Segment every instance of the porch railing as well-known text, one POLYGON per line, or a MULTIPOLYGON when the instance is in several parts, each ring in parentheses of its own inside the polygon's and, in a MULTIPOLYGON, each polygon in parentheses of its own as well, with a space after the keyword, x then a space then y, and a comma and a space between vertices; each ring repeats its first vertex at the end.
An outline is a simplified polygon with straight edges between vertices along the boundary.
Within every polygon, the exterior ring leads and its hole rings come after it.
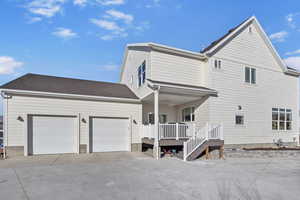
POLYGON ((183 158, 185 162, 189 156, 199 147, 205 142, 211 139, 218 139, 223 140, 223 128, 222 124, 220 124, 216 125, 207 123, 205 126, 197 131, 196 131, 195 135, 185 142, 184 143, 184 147, 183 158))
MULTIPOLYGON (((189 138, 193 136, 195 132, 195 124, 187 124, 175 123, 173 124, 159 124, 159 139, 175 139, 179 140, 180 139, 189 138)), ((155 126, 151 124, 147 125, 143 125, 142 128, 142 137, 153 138, 155 138, 154 131, 155 133, 155 126)))

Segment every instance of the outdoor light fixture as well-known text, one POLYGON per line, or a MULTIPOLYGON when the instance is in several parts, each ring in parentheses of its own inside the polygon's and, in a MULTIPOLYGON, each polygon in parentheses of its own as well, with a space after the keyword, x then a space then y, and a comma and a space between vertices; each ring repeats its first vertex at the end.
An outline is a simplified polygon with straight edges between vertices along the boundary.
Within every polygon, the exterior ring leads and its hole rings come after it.
POLYGON ((86 123, 86 121, 83 117, 81 121, 84 123, 86 123))
POLYGON ((18 116, 17 120, 23 122, 25 120, 20 116, 18 116))

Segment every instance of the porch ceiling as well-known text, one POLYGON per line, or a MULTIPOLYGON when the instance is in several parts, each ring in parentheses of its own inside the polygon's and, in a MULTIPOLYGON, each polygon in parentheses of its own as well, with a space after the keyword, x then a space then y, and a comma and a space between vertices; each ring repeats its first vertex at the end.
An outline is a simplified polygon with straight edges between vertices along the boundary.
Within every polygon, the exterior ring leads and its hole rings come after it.
MULTIPOLYGON (((202 98, 212 96, 217 96, 217 91, 207 88, 199 86, 188 85, 172 83, 157 81, 155 81, 148 79, 148 86, 153 89, 158 89, 159 87, 159 103, 161 104, 176 105, 184 104, 202 99, 202 98)), ((153 103, 154 101, 154 95, 153 93, 142 99, 143 102, 149 103, 153 103)))
MULTIPOLYGON (((198 100, 204 97, 197 96, 199 97, 192 96, 182 95, 175 94, 172 94, 162 93, 162 91, 159 95, 159 102, 160 104, 164 104, 172 106, 183 104, 184 104, 198 100)), ((154 102, 154 95, 153 93, 142 99, 142 102, 153 104, 154 102)))

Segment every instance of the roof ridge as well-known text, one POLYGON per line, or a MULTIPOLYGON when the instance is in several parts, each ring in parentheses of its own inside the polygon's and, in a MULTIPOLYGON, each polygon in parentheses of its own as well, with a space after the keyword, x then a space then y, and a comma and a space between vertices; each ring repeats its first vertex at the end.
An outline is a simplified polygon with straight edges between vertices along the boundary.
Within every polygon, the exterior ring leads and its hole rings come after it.
POLYGON ((211 44, 207 46, 207 47, 200 51, 200 53, 206 53, 204 52, 208 51, 214 47, 230 34, 234 31, 236 30, 242 25, 250 19, 254 17, 255 16, 250 16, 234 27, 228 30, 227 33, 220 37, 216 40, 210 43, 211 44))

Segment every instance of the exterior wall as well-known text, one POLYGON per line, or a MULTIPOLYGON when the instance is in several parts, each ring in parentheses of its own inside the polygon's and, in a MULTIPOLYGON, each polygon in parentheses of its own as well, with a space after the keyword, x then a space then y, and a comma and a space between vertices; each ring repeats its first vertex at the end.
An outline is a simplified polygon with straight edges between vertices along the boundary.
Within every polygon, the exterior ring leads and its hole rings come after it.
POLYGON ((145 60, 146 62, 146 78, 149 79, 151 78, 151 68, 150 51, 149 49, 141 47, 137 48, 132 48, 128 49, 128 53, 126 57, 125 56, 124 66, 124 70, 121 79, 121 83, 126 84, 138 97, 142 98, 152 92, 147 86, 146 84, 145 84, 140 87, 138 87, 138 68, 145 60), (133 77, 133 81, 131 84, 131 77, 133 77))
MULTIPOLYGON (((186 104, 181 105, 177 107, 178 109, 177 118, 178 116, 179 121, 182 121, 182 111, 184 108, 194 106, 195 108, 195 122, 192 122, 196 124, 196 129, 199 129, 205 126, 206 123, 209 122, 210 113, 209 112, 209 103, 208 98, 203 98, 203 99, 193 102, 186 104)), ((214 97, 209 97, 212 98, 214 97)))
MULTIPOLYGON (((167 114, 167 121, 170 122, 176 122, 177 120, 177 108, 173 106, 165 105, 160 104, 159 107, 159 113, 162 114, 167 114)), ((154 113, 154 105, 152 104, 143 104, 143 123, 146 124, 148 123, 148 113, 154 113)))
POLYGON ((176 55, 155 51, 151 51, 151 77, 153 80, 169 82, 192 85, 201 86, 207 86, 206 81, 207 83, 206 77, 207 77, 205 69, 205 62, 194 58, 189 58, 182 56, 176 55))
POLYGON ((248 33, 248 29, 245 30, 225 46, 210 59, 210 87, 218 91, 220 97, 209 99, 210 122, 224 123, 224 136, 226 144, 272 143, 276 140, 280 138, 285 142, 293 142, 299 131, 298 113, 299 107, 299 84, 298 77, 285 75, 273 56, 268 49, 255 26, 252 26, 252 34, 248 33), (292 131, 273 131, 271 126, 272 116, 272 108, 285 108, 292 109, 293 116, 292 131), (245 83, 245 66, 256 68, 256 85, 251 85, 245 83), (235 114, 243 114, 245 122, 244 126, 235 125, 235 114), (220 59, 223 67, 219 70, 214 69, 214 59, 220 59), (242 106, 242 110, 238 110, 238 106, 242 106))
MULTIPOLYGON (((141 143, 139 131, 140 131, 140 125, 142 122, 142 105, 140 104, 113 102, 94 101, 74 100, 69 99, 47 98, 38 97, 18 96, 13 96, 8 101, 7 105, 8 111, 7 115, 8 119, 7 132, 8 133, 6 146, 24 146, 24 137, 25 131, 24 126, 26 122, 17 120, 19 116, 26 120, 26 114, 55 115, 80 115, 80 118, 88 122, 90 116, 119 117, 130 118, 137 123, 132 123, 132 137, 131 139, 132 143, 141 143)), ((83 123, 80 119, 80 145, 83 146, 88 144, 88 140, 89 128, 88 123, 83 123)))

